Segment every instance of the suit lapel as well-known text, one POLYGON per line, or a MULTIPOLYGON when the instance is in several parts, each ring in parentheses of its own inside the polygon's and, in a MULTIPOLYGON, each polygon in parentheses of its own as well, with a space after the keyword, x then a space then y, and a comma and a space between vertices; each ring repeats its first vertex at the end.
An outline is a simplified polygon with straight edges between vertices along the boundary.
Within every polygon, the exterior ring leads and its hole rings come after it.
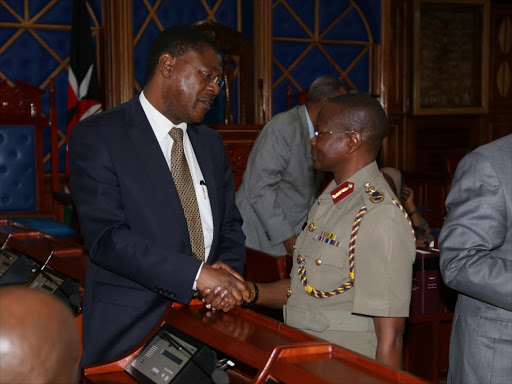
MULTIPOLYGON (((220 227, 219 221, 218 200, 216 184, 217 181, 214 175, 214 163, 210 148, 207 141, 200 134, 201 127, 197 125, 188 125, 187 129, 187 133, 192 146, 208 190, 208 195, 212 212, 214 230, 212 246, 210 250, 210 255, 213 255, 215 251, 214 246, 215 240, 218 236, 218 232, 220 227)), ((210 257, 207 262, 211 263, 212 259, 210 257)))
POLYGON ((170 233, 174 233, 184 239, 188 239, 188 232, 186 237, 182 234, 186 232, 187 225, 185 217, 182 210, 178 194, 171 174, 167 165, 161 149, 137 96, 130 101, 131 105, 127 108, 128 114, 128 119, 127 134, 131 142, 134 154, 140 163, 145 176, 149 179, 150 183, 147 187, 148 193, 152 201, 160 207, 156 213, 162 221, 167 222, 170 233), (171 231, 171 226, 176 227, 171 231))

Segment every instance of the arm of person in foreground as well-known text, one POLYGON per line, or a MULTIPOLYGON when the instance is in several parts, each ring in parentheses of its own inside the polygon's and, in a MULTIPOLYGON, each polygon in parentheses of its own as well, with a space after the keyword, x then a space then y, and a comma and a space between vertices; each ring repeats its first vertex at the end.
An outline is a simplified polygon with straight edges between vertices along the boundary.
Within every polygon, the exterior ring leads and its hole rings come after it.
POLYGON ((462 159, 458 166, 446 204, 448 214, 440 235, 440 267, 444 282, 450 287, 466 295, 495 306, 512 311, 512 262, 504 245, 507 234, 507 217, 506 200, 502 184, 493 166, 484 155, 474 151, 462 159))
POLYGON ((377 345, 376 360, 396 368, 401 368, 403 341, 403 336, 405 328, 405 318, 401 317, 373 317, 378 343, 377 345))

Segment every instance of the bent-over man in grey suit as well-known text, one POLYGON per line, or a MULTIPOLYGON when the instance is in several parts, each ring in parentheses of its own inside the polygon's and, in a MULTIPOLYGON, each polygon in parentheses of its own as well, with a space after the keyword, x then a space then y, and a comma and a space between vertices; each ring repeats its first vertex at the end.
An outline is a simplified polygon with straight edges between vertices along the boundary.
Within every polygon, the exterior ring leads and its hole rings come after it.
POLYGON ((268 122, 259 135, 251 151, 241 185, 236 194, 236 203, 244 220, 242 228, 246 236, 246 246, 277 256, 293 253, 293 246, 315 198, 315 172, 312 164, 310 139, 313 135, 317 114, 325 102, 334 97, 346 93, 341 81, 333 76, 326 75, 320 77, 313 82, 308 91, 306 104, 276 115, 268 122))
POLYGON ((448 215, 440 235, 441 271, 446 284, 459 292, 453 323, 451 338, 448 383, 461 384, 512 383, 512 134, 480 147, 462 159, 456 171, 451 190, 446 201, 448 215))

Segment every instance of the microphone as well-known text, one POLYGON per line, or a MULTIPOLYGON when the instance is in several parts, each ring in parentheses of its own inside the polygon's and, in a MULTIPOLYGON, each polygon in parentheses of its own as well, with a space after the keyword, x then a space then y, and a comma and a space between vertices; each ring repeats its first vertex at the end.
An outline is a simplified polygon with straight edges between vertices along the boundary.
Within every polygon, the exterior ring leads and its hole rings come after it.
POLYGON ((204 197, 205 200, 207 198, 206 194, 206 190, 207 186, 204 180, 200 180, 200 184, 202 188, 204 197))
POLYGON ((210 374, 209 368, 204 366, 204 364, 199 360, 187 349, 180 343, 175 339, 170 336, 166 331, 161 329, 157 332, 159 336, 168 342, 178 350, 184 352, 189 355, 191 359, 207 376, 215 384, 229 384, 230 380, 226 372, 218 368, 214 368, 210 374))
POLYGON ((57 287, 54 291, 60 291, 65 297, 68 300, 69 304, 75 312, 81 312, 81 297, 79 292, 74 290, 75 284, 68 284, 64 278, 64 283, 60 283, 55 280, 50 273, 46 272, 43 268, 40 268, 39 271, 49 282, 53 283, 57 287), (64 285, 66 285, 68 289, 64 289, 64 285), (71 288, 72 292, 68 292, 71 288))

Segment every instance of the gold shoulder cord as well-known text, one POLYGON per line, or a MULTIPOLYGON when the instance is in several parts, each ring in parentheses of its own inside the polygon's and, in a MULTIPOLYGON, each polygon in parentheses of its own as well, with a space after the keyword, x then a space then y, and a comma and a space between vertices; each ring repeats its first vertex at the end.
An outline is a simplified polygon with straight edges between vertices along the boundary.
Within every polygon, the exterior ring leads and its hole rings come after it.
POLYGON ((320 299, 338 295, 346 291, 354 286, 355 272, 354 264, 355 258, 355 246, 357 238, 357 234, 363 217, 367 211, 366 205, 363 205, 356 216, 353 225, 349 245, 349 273, 350 281, 331 291, 324 291, 316 289, 307 282, 307 277, 305 265, 301 265, 298 269, 298 275, 301 282, 304 287, 307 294, 320 299))

